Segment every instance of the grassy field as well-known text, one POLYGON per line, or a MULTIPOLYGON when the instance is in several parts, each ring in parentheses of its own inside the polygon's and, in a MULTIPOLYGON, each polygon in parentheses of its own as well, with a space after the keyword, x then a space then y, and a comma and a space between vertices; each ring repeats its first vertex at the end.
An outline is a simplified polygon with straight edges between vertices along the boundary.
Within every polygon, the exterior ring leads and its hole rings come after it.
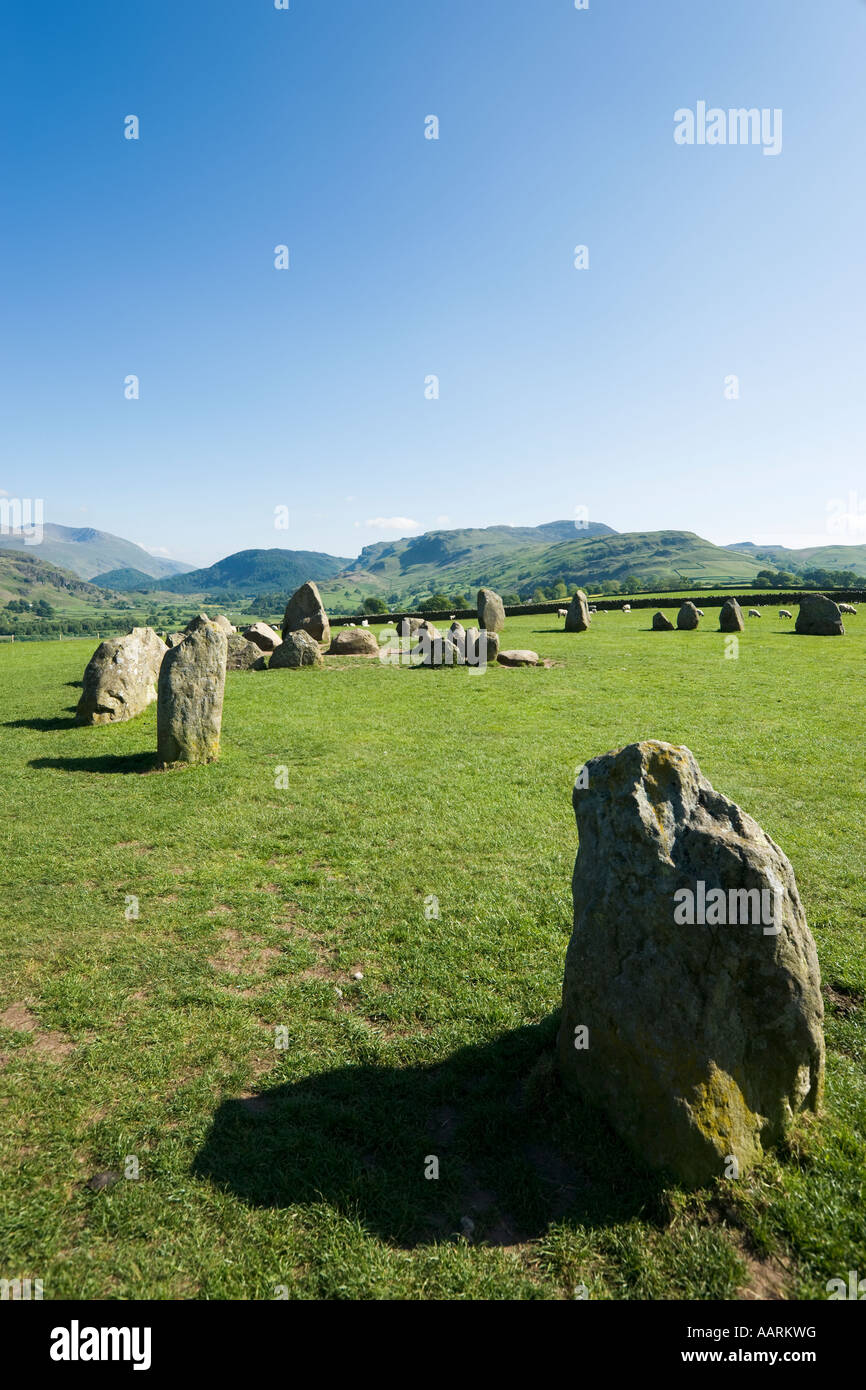
POLYGON ((128 724, 79 730, 72 719, 91 642, 0 645, 4 890, 0 899, 0 1276, 42 1278, 45 1298, 573 1298, 581 1284, 592 1298, 826 1297, 826 1280, 866 1271, 864 1009, 866 994, 866 766, 863 723, 866 614, 839 640, 796 637, 769 613, 743 635, 731 660, 709 614, 699 632, 651 634, 649 611, 599 614, 588 635, 566 635, 553 617, 509 620, 503 645, 531 647, 556 663, 551 669, 411 671, 361 659, 328 660, 326 670, 228 675, 221 762, 205 769, 154 772, 155 708, 128 724), (711 782, 754 816, 791 858, 818 948, 827 1004, 827 1111, 748 1177, 689 1193, 641 1167, 596 1114, 562 1097, 550 1061, 571 911, 569 886, 577 839, 570 798, 575 770, 590 756, 647 736, 688 744, 711 782))

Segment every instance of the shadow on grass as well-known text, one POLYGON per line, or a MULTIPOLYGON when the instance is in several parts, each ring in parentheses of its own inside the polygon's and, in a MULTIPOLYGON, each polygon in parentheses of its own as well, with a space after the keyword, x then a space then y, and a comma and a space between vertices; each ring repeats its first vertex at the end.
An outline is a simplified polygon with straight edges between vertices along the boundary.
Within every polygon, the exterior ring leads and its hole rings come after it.
POLYGON ((29 766, 38 769, 50 768, 68 772, 91 772, 109 774, 148 773, 157 767, 157 753, 149 751, 125 755, 104 755, 89 757, 72 757, 38 758, 30 760, 29 766))
POLYGON ((640 1214, 644 1219, 664 1221, 661 1180, 641 1167, 597 1113, 562 1093, 553 1064, 557 1016, 506 1034, 489 1044, 466 1047, 437 1065, 395 1067, 371 1065, 348 1066, 220 1105, 192 1170, 252 1206, 277 1208, 326 1202, 385 1241, 405 1248, 466 1237, 475 1243, 506 1247, 539 1238, 555 1220, 601 1227, 640 1214), (433 1159, 438 1160, 438 1178, 424 1177, 433 1159))
POLYGON ((79 727, 74 716, 78 707, 68 707, 67 712, 74 717, 64 718, 59 716, 51 718, 42 717, 9 721, 5 722, 3 727, 12 728, 24 728, 42 732, 55 731, 79 727))

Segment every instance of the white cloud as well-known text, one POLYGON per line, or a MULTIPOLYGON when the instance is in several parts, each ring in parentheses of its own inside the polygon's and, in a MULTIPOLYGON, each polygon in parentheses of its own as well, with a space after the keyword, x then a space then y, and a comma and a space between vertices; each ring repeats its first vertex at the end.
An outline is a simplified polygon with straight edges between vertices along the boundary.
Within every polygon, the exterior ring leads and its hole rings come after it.
POLYGON ((436 525, 442 527, 447 527, 451 525, 451 518, 446 515, 441 515, 436 517, 436 525))
POLYGON ((406 517, 394 516, 396 517, 381 517, 369 519, 362 523, 356 522, 355 527, 363 526, 376 529, 406 531, 416 529, 421 529, 418 522, 406 517))

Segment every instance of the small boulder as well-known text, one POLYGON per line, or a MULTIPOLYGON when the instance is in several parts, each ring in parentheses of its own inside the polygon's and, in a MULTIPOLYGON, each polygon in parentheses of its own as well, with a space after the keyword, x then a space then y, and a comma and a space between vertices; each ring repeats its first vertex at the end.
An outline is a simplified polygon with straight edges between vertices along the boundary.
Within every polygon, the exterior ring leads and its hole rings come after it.
POLYGON ((330 625, 316 584, 308 581, 296 591, 287 604, 282 625, 282 634, 284 641, 291 632, 304 631, 318 643, 327 646, 330 641, 330 625))
POLYGON ((668 1169, 685 1182, 703 1183, 731 1174, 731 1158, 740 1176, 788 1132, 798 1112, 819 1108, 824 1076, 823 1006, 817 955, 789 860, 753 819, 706 781, 689 749, 648 740, 590 760, 582 769, 572 795, 580 841, 573 877, 574 927, 566 958, 558 1049, 562 1079, 604 1110, 619 1133, 651 1165, 668 1169))
POLYGON ((720 611, 719 628, 721 632, 730 633, 743 632, 746 628, 741 608, 736 598, 730 597, 723 604, 720 611))
POLYGON ((271 655, 268 669, 291 669, 310 666, 318 667, 324 664, 320 646, 306 631, 301 630, 288 633, 286 638, 271 655))
POLYGON ((505 614, 503 602, 500 596, 489 588, 480 588, 477 599, 477 607, 478 623, 480 628, 493 632, 501 631, 505 624, 505 614))
POLYGON ((572 632, 583 632, 589 629, 591 621, 587 597, 583 590, 578 589, 574 594, 568 609, 565 620, 565 631, 572 632))
POLYGON ((694 630, 698 628, 700 619, 697 609, 693 602, 688 600, 683 602, 678 613, 676 626, 680 630, 694 630))
POLYGON ((227 671, 234 671, 255 669, 260 670, 265 668, 265 661, 263 653, 259 646, 235 632, 227 636, 227 658, 226 667, 227 671))
POLYGON ((800 605, 795 627, 796 633, 808 635, 844 635, 844 628, 839 607, 832 599, 820 594, 803 596, 800 601, 800 605))
POLYGON ((329 648, 328 655, 336 656, 345 655, 378 656, 380 648, 375 636, 369 629, 359 628, 347 628, 339 631, 334 637, 329 648))
POLYGON ((161 767, 179 763, 208 763, 218 758, 226 669, 228 638, 224 630, 201 616, 193 622, 184 640, 166 654, 159 673, 157 718, 158 758, 161 767))
POLYGON ((674 624, 667 616, 660 611, 658 611, 653 615, 652 626, 652 631, 670 631, 674 630, 674 624))
POLYGON ((247 640, 254 643, 264 652, 270 652, 280 645, 282 639, 281 634, 264 622, 258 621, 244 630, 243 637, 247 640))
POLYGON ((496 659, 498 663, 508 667, 527 666, 538 666, 540 659, 538 654, 528 649, 511 649, 499 652, 496 659))
POLYGON ((168 648, 151 628, 134 628, 127 636, 104 640, 92 656, 84 672, 81 695, 76 712, 76 722, 85 725, 97 725, 128 720, 138 715, 157 698, 157 683, 160 667, 168 648))

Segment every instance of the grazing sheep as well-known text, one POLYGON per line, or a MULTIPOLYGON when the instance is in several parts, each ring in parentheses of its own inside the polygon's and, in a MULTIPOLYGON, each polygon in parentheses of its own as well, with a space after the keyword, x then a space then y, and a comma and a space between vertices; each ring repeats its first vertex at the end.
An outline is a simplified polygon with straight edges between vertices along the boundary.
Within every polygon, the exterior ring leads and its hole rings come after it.
POLYGON ((630 612, 631 610, 631 605, 629 604, 624 604, 622 608, 623 613, 624 612, 630 612))
POLYGON ((856 615, 857 611, 856 607, 846 603, 840 603, 839 605, 840 612, 850 614, 856 615))
POLYGON ((558 616, 562 617, 566 617, 568 612, 567 608, 560 608, 556 611, 558 612, 558 616))
POLYGON ((696 611, 700 617, 701 617, 705 616, 704 611, 698 608, 697 607, 696 611))
POLYGON ((750 609, 748 613, 748 617, 761 618, 761 614, 758 610, 754 609, 750 609))
POLYGON ((779 609, 778 615, 780 619, 793 619, 793 614, 789 610, 779 609))
POLYGON ((369 627, 369 623, 367 619, 363 619, 361 623, 361 627, 365 628, 369 627))

